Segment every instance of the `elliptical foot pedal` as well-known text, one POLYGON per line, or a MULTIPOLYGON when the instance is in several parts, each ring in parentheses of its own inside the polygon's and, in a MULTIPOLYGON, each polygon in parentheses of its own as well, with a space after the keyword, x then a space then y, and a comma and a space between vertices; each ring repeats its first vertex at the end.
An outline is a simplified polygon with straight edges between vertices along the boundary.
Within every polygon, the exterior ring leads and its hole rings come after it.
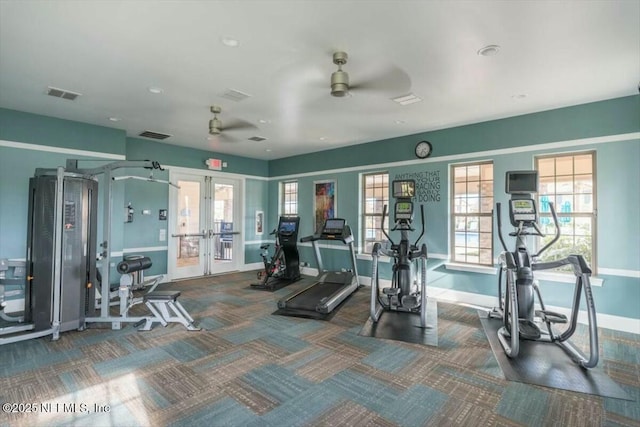
POLYGON ((541 333, 539 327, 533 322, 527 319, 518 319, 519 333, 520 337, 524 339, 535 340, 539 339, 541 337, 541 333))
POLYGON ((400 292, 400 288, 383 288, 382 290, 384 295, 394 296, 398 295, 400 292))
POLYGON ((549 323, 558 324, 556 323, 563 324, 568 322, 567 316, 563 314, 546 310, 538 310, 535 314, 540 317, 542 321, 549 323))

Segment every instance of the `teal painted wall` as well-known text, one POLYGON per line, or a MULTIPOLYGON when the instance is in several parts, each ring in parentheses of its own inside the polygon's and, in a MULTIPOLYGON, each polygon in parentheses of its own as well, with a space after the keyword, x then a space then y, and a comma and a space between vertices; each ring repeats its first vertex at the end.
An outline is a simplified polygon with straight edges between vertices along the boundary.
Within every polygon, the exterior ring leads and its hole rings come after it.
MULTIPOLYGON (((245 264, 249 264, 262 262, 260 246, 263 242, 270 241, 274 241, 273 236, 268 235, 276 226, 275 220, 268 215, 270 204, 273 203, 269 198, 267 193, 268 185, 268 180, 253 179, 247 178, 245 181, 245 189, 246 197, 244 222, 245 226, 244 241, 246 242, 244 252, 245 260, 245 264), (263 212, 262 234, 257 234, 256 229, 256 214, 257 210, 263 212)), ((272 244, 270 254, 273 255, 273 246, 272 244)))
POLYGON ((267 161, 247 158, 183 147, 135 138, 127 138, 126 153, 128 160, 153 160, 158 161, 162 164, 204 170, 208 169, 204 161, 210 158, 216 158, 226 162, 228 166, 221 172, 241 174, 252 176, 267 177, 269 168, 267 161))
MULTIPOLYGON (((37 168, 52 168, 65 165, 67 158, 80 159, 79 168, 91 168, 116 160, 87 161, 105 156, 100 153, 122 156, 128 160, 153 160, 169 165, 198 169, 206 169, 205 160, 212 157, 220 158, 229 164, 223 172, 261 177, 268 175, 268 162, 260 160, 224 155, 133 138, 127 138, 124 131, 0 108, 0 140, 21 143, 21 148, 0 146, 0 208, 0 257, 13 258, 25 258, 26 247, 28 196, 28 181, 37 168), (83 155, 55 151, 61 149, 81 150, 83 155)), ((113 181, 113 192, 112 229, 110 243, 111 252, 124 252, 130 254, 132 248, 151 248, 142 253, 152 258, 154 265, 146 274, 167 274, 167 241, 159 241, 160 229, 168 229, 167 221, 158 220, 158 209, 168 209, 168 188, 166 184, 153 183, 136 180, 113 181), (128 202, 132 202, 135 212, 133 223, 124 223, 124 208, 128 202), (149 209, 152 215, 142 215, 142 209, 149 209)), ((259 209, 268 212, 268 200, 266 196, 267 180, 249 179, 244 194, 247 211, 245 235, 256 235, 254 221, 255 213, 249 214, 249 208, 254 212, 259 209)), ((104 185, 99 175, 98 241, 102 242, 103 193, 104 185)), ((150 171, 136 167, 116 170, 114 176, 132 175, 148 177, 150 171)), ((122 258, 116 255, 112 258, 111 283, 117 283, 119 277, 114 267, 122 258)), ((153 174, 156 179, 168 180, 168 171, 153 170, 153 174)), ((247 263, 259 256, 258 250, 247 250, 247 263)))
POLYGON ((433 144, 433 156, 443 156, 484 151, 495 149, 526 146, 544 143, 615 134, 621 134, 638 131, 640 110, 640 95, 621 98, 480 123, 432 131, 356 145, 344 148, 274 160, 269 163, 269 174, 273 177, 358 166, 362 166, 407 160, 413 157, 414 148, 417 142, 426 139, 433 144))
MULTIPOLYGON (((0 109, 0 140, 126 155, 127 159, 150 159, 175 166, 205 169, 204 160, 210 157, 220 158, 229 164, 225 171, 248 176, 245 181, 245 241, 252 242, 245 246, 245 263, 260 262, 259 242, 272 240, 268 234, 278 220, 279 177, 296 177, 299 183, 300 236, 313 234, 313 181, 332 179, 337 181, 337 215, 348 220, 359 243, 359 179, 362 172, 387 171, 391 176, 413 174, 418 177, 437 174, 440 184, 439 198, 424 202, 427 232, 424 240, 432 254, 448 256, 449 168, 452 163, 491 159, 494 163, 496 201, 506 202, 507 198, 502 192, 505 170, 530 169, 536 154, 596 150, 598 218, 597 252, 599 268, 640 271, 640 194, 640 141, 636 139, 608 143, 546 148, 538 144, 636 132, 640 131, 640 96, 628 97, 396 138, 268 162, 212 153, 127 137, 123 131, 9 110, 0 109), (434 155, 425 161, 416 161, 413 156, 414 144, 424 138, 434 144, 434 155), (255 213, 258 209, 265 212, 263 236, 255 234, 255 213), (347 168, 332 174, 321 171, 347 168), (504 150, 498 153, 487 153, 488 150, 504 150), (250 177, 270 177, 269 181, 250 177)), ((37 167, 56 167, 73 155, 0 147, 0 257, 24 258, 28 179, 37 167)), ((117 218, 129 200, 137 210, 133 225, 114 219, 111 250, 166 246, 157 237, 164 225, 157 218, 157 210, 168 206, 167 186, 129 180, 115 182, 113 218, 117 218), (151 209, 151 216, 141 216, 141 209, 151 209)), ((594 289, 598 312, 640 319, 640 278, 601 273, 604 287, 594 289)), ((496 276, 445 270, 441 259, 431 258, 430 285, 486 295, 495 295, 496 276)), ((566 306, 564 300, 571 292, 571 285, 542 282, 548 304, 566 306)), ((325 249, 323 253, 327 268, 342 268, 348 266, 344 251, 325 249)), ((155 250, 147 254, 155 260, 152 274, 166 273, 166 251, 155 250)), ((371 264, 366 255, 357 261, 360 274, 369 277, 371 264)), ((301 260, 315 265, 310 247, 300 246, 301 260)), ((381 266, 384 278, 390 276, 389 264, 381 266)), ((155 178, 167 179, 167 173, 154 171, 155 178)), ((493 254, 500 252, 496 236, 493 254)))
MULTIPOLYGON (((402 176, 418 178, 438 177, 440 184, 439 196, 424 202, 426 221, 426 235, 423 242, 427 242, 429 253, 438 256, 449 257, 449 171, 451 164, 484 160, 493 160, 495 201, 506 204, 508 198, 504 191, 504 177, 507 170, 533 169, 535 155, 595 150, 597 165, 597 268, 627 270, 632 275, 640 271, 640 195, 640 140, 632 137, 622 141, 579 145, 559 144, 547 148, 541 144, 640 132, 640 95, 436 131, 273 161, 270 165, 271 180, 269 191, 270 196, 277 196, 281 176, 299 181, 299 211, 302 218, 301 235, 313 234, 313 181, 337 180, 337 216, 345 218, 352 227, 356 238, 360 243, 359 218, 359 182, 361 173, 387 171, 391 179, 402 176), (431 141, 434 147, 434 155, 425 161, 414 160, 413 151, 416 142, 423 139, 431 141), (367 164, 380 165, 372 169, 367 164)), ((598 312, 638 319, 640 315, 640 278, 600 273, 604 286, 593 288, 598 312)), ((431 259, 429 281, 432 286, 492 296, 496 294, 497 276, 485 274, 446 270, 441 259, 431 259)), ((547 304, 570 307, 573 289, 570 284, 542 281, 541 285, 547 304)), ((349 264, 344 251, 323 250, 323 257, 327 268, 342 268, 349 264)), ((365 254, 358 262, 359 274, 370 276, 371 263, 365 254)), ((311 247, 301 247, 301 259, 315 266, 311 247)), ((494 232, 494 257, 500 253, 501 246, 494 232)), ((390 266, 384 266, 381 277, 390 278, 390 266)), ((276 214, 278 206, 272 206, 270 215, 276 214)))
POLYGON ((0 108, 0 140, 4 140, 49 146, 116 154, 124 154, 126 133, 122 130, 82 123, 22 112, 0 108))

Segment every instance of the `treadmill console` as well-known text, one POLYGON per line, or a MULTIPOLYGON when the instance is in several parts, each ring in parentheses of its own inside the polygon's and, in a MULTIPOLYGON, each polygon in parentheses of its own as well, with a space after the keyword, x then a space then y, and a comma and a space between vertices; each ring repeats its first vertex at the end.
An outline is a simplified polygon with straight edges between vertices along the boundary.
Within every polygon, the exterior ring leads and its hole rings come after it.
POLYGON ((345 226, 345 219, 327 219, 322 230, 321 235, 321 239, 342 239, 345 226))

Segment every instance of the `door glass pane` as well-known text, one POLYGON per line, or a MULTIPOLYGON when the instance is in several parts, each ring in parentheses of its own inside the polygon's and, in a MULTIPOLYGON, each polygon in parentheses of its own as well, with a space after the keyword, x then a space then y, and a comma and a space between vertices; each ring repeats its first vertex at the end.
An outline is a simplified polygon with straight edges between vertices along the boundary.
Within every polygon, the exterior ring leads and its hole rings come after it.
MULTIPOLYGON (((178 193, 178 209, 176 229, 178 235, 200 234, 200 182, 178 180, 178 184, 179 188, 178 193)), ((177 239, 177 252, 178 256, 177 267, 196 266, 199 264, 200 252, 200 237, 196 236, 184 236, 177 239)))
POLYGON ((234 196, 233 191, 235 187, 231 184, 224 184, 216 183, 214 186, 213 210, 214 220, 214 228, 215 236, 213 244, 214 256, 214 263, 232 262, 233 258, 233 241, 234 235, 230 233, 235 231, 233 220, 233 200, 234 196))

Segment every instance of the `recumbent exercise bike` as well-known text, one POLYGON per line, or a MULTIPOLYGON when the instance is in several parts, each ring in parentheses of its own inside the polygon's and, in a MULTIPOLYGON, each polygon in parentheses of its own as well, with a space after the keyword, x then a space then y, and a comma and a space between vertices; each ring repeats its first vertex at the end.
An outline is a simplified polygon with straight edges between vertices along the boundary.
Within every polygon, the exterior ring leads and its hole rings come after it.
POLYGON ((506 355, 510 358, 517 358, 520 353, 520 339, 556 343, 568 354, 575 363, 584 368, 594 368, 598 362, 598 343, 596 313, 590 282, 591 270, 583 255, 571 255, 562 259, 546 262, 540 262, 536 260, 560 238, 560 229, 553 203, 548 202, 555 229, 555 236, 535 254, 530 253, 526 243, 528 236, 545 237, 538 224, 538 214, 533 196, 537 191, 538 171, 508 171, 506 175, 506 193, 510 194, 509 207, 510 222, 516 229, 508 235, 516 238, 514 251, 508 251, 501 229, 501 204, 497 203, 497 222, 499 238, 504 250, 499 257, 501 269, 499 273, 498 288, 499 307, 494 309, 489 316, 503 319, 503 325, 498 331, 498 339, 506 355), (547 310, 544 304, 537 281, 534 277, 534 271, 555 269, 563 266, 571 266, 576 279, 572 307, 569 320, 565 315, 547 310), (569 340, 576 330, 580 302, 583 287, 587 311, 590 352, 588 360, 569 340), (562 333, 555 331, 553 324, 568 324, 562 333), (502 275, 506 276, 506 284, 504 294, 502 288, 502 275), (536 295, 541 310, 534 309, 536 295))

